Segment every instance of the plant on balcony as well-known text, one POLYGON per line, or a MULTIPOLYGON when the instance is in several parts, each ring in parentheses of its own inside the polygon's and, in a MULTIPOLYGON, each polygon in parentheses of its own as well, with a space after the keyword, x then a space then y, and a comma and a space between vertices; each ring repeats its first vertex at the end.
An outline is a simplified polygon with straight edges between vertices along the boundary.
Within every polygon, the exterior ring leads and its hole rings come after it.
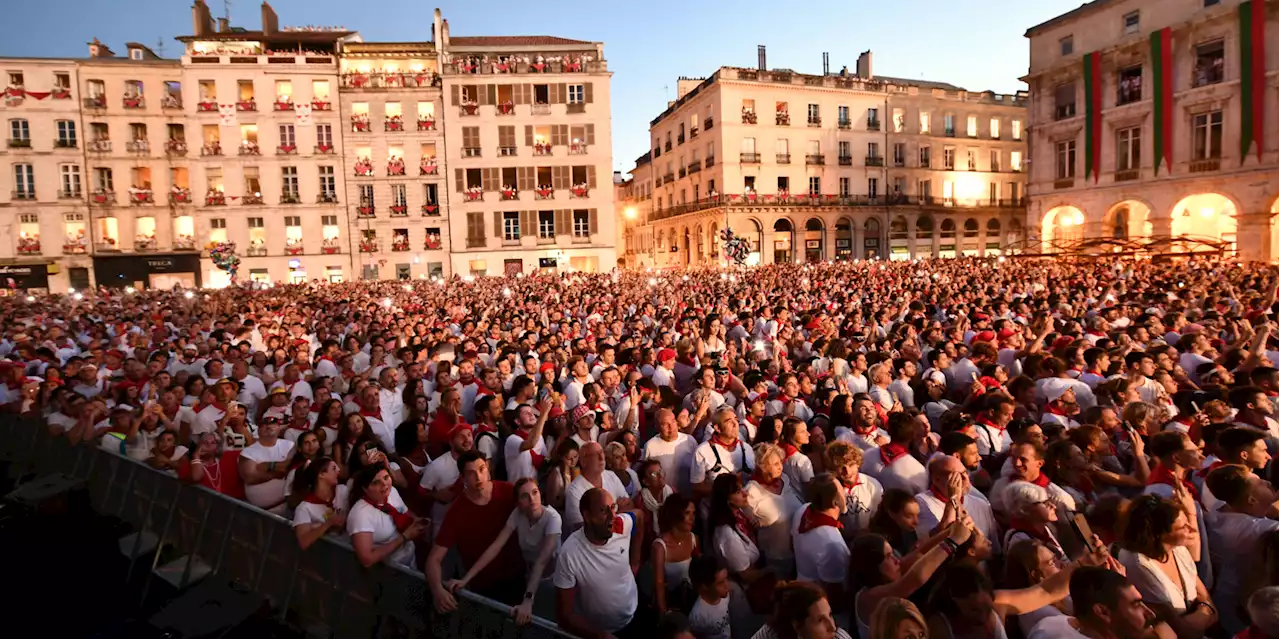
POLYGON ((90 195, 90 199, 93 204, 105 205, 114 201, 114 192, 101 188, 97 188, 92 191, 90 195))
POLYGON ((478 103, 473 100, 464 99, 461 104, 461 110, 464 115, 476 115, 478 112, 478 103))
POLYGON ((386 170, 388 176, 404 176, 406 172, 405 164, 402 158, 394 156, 388 159, 386 170))
POLYGON ((374 171, 372 163, 369 158, 359 158, 353 168, 355 177, 369 177, 373 176, 374 171))
POLYGON ((331 110, 331 103, 326 100, 318 100, 319 99, 311 101, 313 111, 327 111, 331 110))
POLYGON ((180 94, 167 94, 162 97, 161 105, 162 109, 182 109, 182 102, 180 94))
POLYGON ((518 193, 516 189, 508 185, 503 185, 501 192, 501 199, 505 201, 518 200, 518 193))
POLYGON ((151 189, 146 188, 130 187, 129 192, 130 200, 132 204, 146 204, 153 203, 153 193, 151 189))
POLYGON ((436 129, 436 126, 434 118, 429 118, 419 117, 417 120, 417 131, 431 131, 436 129))
POLYGON ((123 104, 124 108, 133 109, 144 108, 145 104, 144 96, 138 95, 132 95, 126 94, 123 98, 123 104))
POLYGON ((256 142, 246 140, 241 143, 239 150, 239 155, 257 156, 261 155, 260 148, 256 142))
POLYGON ((384 130, 390 132, 401 132, 404 130, 402 116, 397 115, 387 117, 384 121, 384 130))
POLYGON ((171 139, 166 142, 166 153, 173 155, 185 155, 188 151, 186 141, 174 139, 171 139))
POLYGON ((358 218, 371 218, 375 217, 375 207, 371 204, 362 204, 357 207, 358 218))
POLYGON ((482 201, 484 193, 482 187, 478 186, 472 186, 465 189, 464 195, 467 201, 482 201))
POLYGON ((277 153, 281 155, 295 155, 297 152, 297 148, 296 144, 282 144, 277 147, 277 153))
POLYGON ((363 253, 370 253, 377 252, 378 247, 376 238, 363 238, 359 244, 359 251, 363 253))
POLYGON ((210 100, 202 100, 197 103, 197 112, 214 112, 218 111, 218 105, 216 101, 210 100))
POLYGON ((139 233, 135 238, 135 250, 147 251, 156 249, 156 238, 154 234, 145 234, 139 233))
POLYGON ((743 107, 741 115, 742 119, 742 123, 747 124, 757 124, 757 114, 752 110, 743 107))
POLYGON ((351 122, 352 132, 363 133, 371 132, 371 127, 369 118, 367 114, 355 114, 350 117, 351 122))
POLYGON ((432 233, 428 232, 425 237, 424 246, 425 250, 438 250, 442 248, 442 241, 439 233, 432 233))
POLYGON ((403 217, 407 216, 407 204, 395 204, 390 207, 391 215, 393 217, 403 217))
POLYGON ((218 156, 222 155, 222 150, 219 142, 215 141, 202 145, 201 155, 206 156, 218 156))
POLYGON ((505 115, 510 115, 514 113, 514 105, 512 101, 506 100, 498 105, 497 110, 498 114, 505 115))
POLYGON ((433 156, 421 158, 420 167, 420 175, 436 175, 438 170, 437 159, 433 156))
POLYGON ((253 112, 257 111, 257 106, 255 100, 251 98, 246 100, 240 100, 236 102, 236 107, 237 111, 246 112, 253 112))
POLYGON ((396 235, 393 237, 392 248, 392 252, 404 252, 410 249, 409 237, 406 235, 396 235))
POLYGON ((209 189, 206 194, 206 206, 221 206, 226 204, 226 198, 224 193, 215 189, 209 189))
POLYGON ((315 146, 315 151, 319 154, 332 154, 336 151, 333 145, 325 144, 320 144, 315 146))
POLYGON ((536 141, 533 143, 534 155, 539 156, 547 156, 552 155, 552 145, 546 142, 536 141))
POLYGON ((589 192, 587 183, 580 183, 578 184, 574 184, 571 189, 571 194, 576 198, 584 198, 588 196, 589 192))
POLYGON ((18 238, 17 249, 17 253, 21 255, 36 255, 41 253, 41 244, 38 236, 31 236, 24 233, 18 238))
POLYGON ((71 93, 69 89, 62 87, 58 87, 51 92, 51 96, 55 99, 63 100, 64 99, 71 99, 71 93))
POLYGON ((277 98, 273 104, 273 111, 293 111, 295 107, 289 96, 283 96, 277 98))
POLYGON ((323 240, 321 249, 323 254, 337 254, 340 250, 340 246, 338 238, 327 238, 323 240))
POLYGON ((287 255, 300 255, 304 253, 304 248, 302 240, 299 238, 288 238, 286 241, 285 251, 287 255))
POLYGON ((439 205, 432 203, 426 203, 422 207, 423 216, 437 216, 439 213, 439 205))

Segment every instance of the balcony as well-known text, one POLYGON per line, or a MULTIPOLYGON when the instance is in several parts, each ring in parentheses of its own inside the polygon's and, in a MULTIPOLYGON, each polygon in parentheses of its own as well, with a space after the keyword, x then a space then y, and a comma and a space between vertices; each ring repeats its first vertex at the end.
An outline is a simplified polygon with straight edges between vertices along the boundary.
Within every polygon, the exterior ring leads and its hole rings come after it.
POLYGON ((790 153, 779 153, 775 155, 775 160, 777 164, 790 164, 790 153))
POLYGON ((336 153, 335 147, 331 144, 319 144, 314 147, 314 153, 321 155, 332 155, 336 153))
POLYGON ((551 108, 549 104, 542 103, 539 103, 531 105, 531 115, 551 115, 551 108))
POLYGON ((569 149, 569 155, 585 155, 589 152, 589 147, 586 143, 580 142, 575 142, 570 144, 569 149))
POLYGON ((847 130, 851 129, 851 122, 846 119, 838 120, 837 124, 837 128, 843 130, 847 130))
POLYGON ((715 157, 712 155, 707 157, 704 163, 704 167, 709 169, 715 165, 715 157))
POLYGON ((465 202, 476 202, 484 200, 484 192, 481 186, 470 186, 463 193, 465 202))
POLYGON ((407 217, 407 204, 394 204, 388 208, 390 208, 390 217, 407 217))
POLYGON ((709 117, 704 120, 703 129, 704 131, 708 131, 713 130, 714 122, 713 118, 709 117))
POLYGON ((109 252, 120 252, 121 250, 118 240, 115 238, 109 237, 105 237, 99 242, 95 243, 94 247, 95 251, 100 253, 109 252))
POLYGON ((86 238, 81 235, 77 237, 69 237, 64 243, 62 249, 63 254, 73 255, 80 254, 87 254, 88 243, 86 238))
POLYGON ((241 196, 241 205, 264 205, 264 197, 259 193, 258 193, 241 196))
POLYGON ((422 206, 422 217, 437 217, 440 213, 439 205, 435 203, 427 203, 422 206))
POLYGON ((678 178, 682 179, 687 176, 687 171, 685 166, 681 166, 678 170, 678 178))
POLYGON ((740 163, 749 164, 758 164, 762 161, 759 153, 740 153, 740 163))
POLYGON ((327 238, 322 241, 321 253, 327 255, 338 254, 341 248, 338 238, 327 238))
POLYGON ((689 136, 691 140, 698 136, 699 130, 697 126, 691 126, 689 136))
POLYGON ((671 183, 675 181, 675 173, 668 173, 663 176, 663 184, 671 183))
POLYGON ((498 149, 498 157, 513 157, 517 156, 517 147, 513 146, 499 146, 498 149))
POLYGON ((74 149, 78 147, 78 141, 74 138, 59 138, 54 140, 54 148, 69 149, 74 149))
POLYGON ((406 167, 402 158, 391 158, 386 165, 386 176, 402 176, 406 175, 406 167))
POLYGON ((790 122, 789 113, 785 112, 777 112, 775 116, 775 121, 776 125, 781 126, 789 126, 790 122))
MULTIPOLYGON (((250 257, 264 257, 268 255, 268 251, 264 243, 254 243, 246 248, 246 255, 250 257)), ((261 239, 256 242, 263 242, 261 239)))
POLYGON ((335 192, 322 192, 317 196, 316 203, 319 204, 336 204, 339 202, 335 192))
POLYGON ((32 201, 36 199, 34 190, 26 189, 28 190, 15 190, 11 192, 11 199, 17 201, 32 201))
POLYGON ((291 256, 297 256, 305 254, 305 248, 301 239, 294 238, 290 238, 286 241, 285 254, 291 256))
POLYGON ((664 147, 663 147, 665 152, 670 152, 672 148, 672 144, 670 140, 669 140, 665 142, 664 147))
POLYGON ((297 155, 297 148, 296 144, 288 144, 286 145, 277 145, 276 155, 297 155))
POLYGON ((570 195, 571 199, 585 199, 589 197, 590 192, 586 183, 582 183, 571 186, 570 195))
POLYGON ((395 235, 392 240, 392 252, 406 252, 410 250, 410 243, 407 235, 395 235))
POLYGON ((280 197, 279 201, 281 205, 295 205, 301 203, 300 195, 296 192, 285 191, 280 197))
POLYGON ((312 111, 328 111, 332 110, 332 105, 330 101, 327 100, 315 99, 312 102, 312 111))
POLYGON ((420 175, 438 175, 438 167, 436 159, 433 157, 422 158, 420 165, 420 175))
POLYGON ((112 206, 115 202, 115 194, 113 191, 102 189, 95 189, 90 195, 89 199, 91 204, 102 206, 112 206))
POLYGON ((177 235, 172 243, 174 250, 195 250, 195 239, 190 235, 177 235))
POLYGON ((867 122, 867 131, 880 131, 881 127, 881 122, 877 119, 868 119, 867 122))
POLYGON ((362 204, 357 207, 357 217, 361 219, 371 219, 376 217, 376 210, 374 205, 370 204, 362 204))
POLYGON ((825 165, 825 156, 821 154, 807 154, 806 157, 806 165, 825 165))
POLYGON ((188 149, 186 142, 182 140, 171 139, 171 140, 166 141, 165 150, 167 155, 174 156, 183 156, 187 155, 188 149))
POLYGON ((83 108, 88 109, 102 109, 106 108, 107 102, 105 95, 99 95, 97 96, 91 96, 82 99, 83 108))
POLYGON ((126 152, 133 153, 148 153, 150 149, 148 140, 142 139, 135 139, 137 140, 132 140, 126 143, 126 152))
POLYGON ((535 200, 550 200, 554 199, 554 188, 550 185, 540 185, 535 191, 535 200))
POLYGON ((226 206, 226 197, 224 193, 220 191, 213 190, 206 193, 206 206, 226 206))
POLYGON ((243 156, 260 156, 261 154, 260 148, 256 142, 247 141, 243 141, 238 148, 238 155, 243 156))
POLYGON ((129 203, 133 205, 154 204, 154 195, 152 189, 145 189, 131 188, 129 191, 129 203))
POLYGON ((810 116, 807 120, 808 126, 813 127, 820 127, 822 123, 821 117, 817 116, 810 116))
POLYGON ((1060 120, 1067 119, 1076 116, 1076 105, 1073 101, 1072 103, 1057 105, 1056 104, 1054 112, 1054 120, 1060 120))
POLYGON ((436 123, 434 118, 420 118, 417 119, 417 129, 419 132, 428 131, 436 131, 436 123))
POLYGON ((1074 185, 1074 177, 1069 177, 1067 178, 1060 178, 1055 180, 1053 184, 1053 189, 1061 189, 1072 188, 1074 185))
POLYGON ((219 142, 213 142, 202 145, 201 152, 201 156, 221 156, 223 153, 219 142))
POLYGON ((278 97, 273 103, 273 111, 280 112, 291 112, 295 110, 295 107, 290 98, 286 96, 278 97))
POLYGON ((161 108, 165 110, 181 110, 183 107, 181 94, 171 94, 173 93, 164 95, 161 102, 161 108))
POLYGON ((368 90, 375 89, 428 88, 434 86, 440 86, 440 75, 433 73, 420 72, 414 73, 382 72, 369 72, 367 73, 345 73, 340 76, 340 84, 341 88, 368 90))
POLYGON ((370 159, 366 158, 360 158, 353 166, 353 175, 357 177, 373 177, 374 173, 374 168, 370 159))
POLYGON ((852 166, 852 156, 842 155, 838 157, 838 164, 841 166, 852 166))
POLYGON ((125 95, 122 99, 123 108, 128 109, 140 109, 145 108, 145 98, 140 95, 125 95))
POLYGON ((157 241, 155 235, 140 235, 135 238, 134 246, 134 250, 140 252, 148 252, 156 250, 157 246, 157 241))
POLYGON ((1138 179, 1139 175, 1139 169, 1128 169, 1126 170, 1118 170, 1113 173, 1113 182, 1132 181, 1138 179))
POLYGON ((1220 170, 1220 158, 1208 158, 1190 162, 1188 169, 1189 172, 1197 173, 1202 172, 1214 172, 1220 170))
POLYGON ((509 116, 515 114, 514 104, 510 101, 505 101, 495 106, 496 115, 505 115, 509 116))
POLYGON ((478 103, 472 102, 466 102, 464 101, 459 108, 460 115, 465 116, 477 116, 479 112, 479 107, 478 103))
POLYGON ((682 134, 677 136, 677 145, 681 145, 685 143, 685 136, 682 134))
POLYGON ((69 88, 60 86, 55 86, 51 93, 51 97, 56 100, 60 100, 71 99, 71 92, 69 88))
POLYGON ((358 114, 350 116, 351 131, 354 133, 371 133, 371 124, 367 114, 358 114))
POLYGON ((552 156, 552 145, 545 142, 535 142, 533 145, 533 154, 536 156, 552 156))
MULTIPOLYGON (((898 168, 902 168, 906 166, 905 162, 905 158, 901 157, 895 157, 893 161, 893 166, 898 168)), ((997 168, 992 170, 998 170, 997 168)))
POLYGON ((212 100, 202 100, 197 103, 197 112, 204 113, 214 113, 218 112, 218 105, 216 101, 212 100))
POLYGON ((444 247, 440 235, 437 233, 427 233, 424 239, 424 245, 423 243, 424 250, 432 251, 433 250, 440 250, 444 247))
POLYGON ((20 139, 12 138, 8 140, 8 148, 21 149, 29 149, 32 147, 30 138, 20 139))
POLYGON ((384 118, 384 132, 404 132, 404 126, 401 116, 392 116, 390 117, 384 118))
POLYGON ((105 153, 110 152, 112 148, 111 141, 108 139, 97 139, 89 142, 87 146, 87 151, 97 153, 105 153))
POLYGON ((500 192, 500 197, 501 201, 517 201, 519 198, 519 193, 515 188, 505 187, 500 192))
POLYGON ((700 172, 702 169, 701 162, 695 161, 688 166, 687 172, 691 175, 695 173, 700 172))
POLYGON ((252 98, 247 100, 240 100, 236 102, 236 110, 239 112, 254 112, 258 111, 256 103, 252 98))
POLYGON ((757 123, 757 114, 753 111, 743 110, 741 115, 741 119, 743 124, 748 124, 753 125, 757 123))
POLYGON ((188 204, 192 201, 190 190, 185 188, 172 187, 168 195, 168 200, 171 205, 188 204))
POLYGON ((952 138, 956 137, 956 133, 954 128, 945 128, 944 131, 944 136, 947 137, 952 138))
POLYGON ((40 255, 42 251, 41 243, 38 237, 19 237, 16 249, 17 254, 27 256, 36 255, 40 255))
POLYGON ((82 197, 82 193, 78 188, 70 191, 64 190, 60 190, 58 193, 58 198, 64 200, 78 200, 82 197))
POLYGON ((380 248, 379 242, 376 239, 366 238, 360 241, 359 246, 359 252, 364 253, 374 253, 379 252, 380 248))

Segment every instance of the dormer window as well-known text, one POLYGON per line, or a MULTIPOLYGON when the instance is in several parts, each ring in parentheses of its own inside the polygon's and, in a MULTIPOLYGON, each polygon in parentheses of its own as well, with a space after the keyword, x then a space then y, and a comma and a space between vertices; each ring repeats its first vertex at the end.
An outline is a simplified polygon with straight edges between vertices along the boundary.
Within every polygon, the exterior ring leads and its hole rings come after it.
POLYGON ((143 51, 139 48, 129 48, 129 59, 138 61, 143 60, 143 51))

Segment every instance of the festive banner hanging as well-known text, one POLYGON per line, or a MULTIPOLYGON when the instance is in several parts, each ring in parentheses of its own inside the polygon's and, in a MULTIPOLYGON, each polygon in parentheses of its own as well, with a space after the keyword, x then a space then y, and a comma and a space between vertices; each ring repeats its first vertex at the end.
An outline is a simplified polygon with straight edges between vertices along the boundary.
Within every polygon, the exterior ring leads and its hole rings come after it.
POLYGON ((1153 70, 1154 100, 1153 126, 1154 174, 1158 175, 1160 164, 1164 161, 1167 171, 1172 171, 1172 113, 1173 91, 1171 49, 1171 30, 1167 27, 1151 34, 1150 39, 1153 70))
POLYGON ((296 114, 297 121, 300 126, 308 126, 311 124, 312 108, 312 104, 302 103, 295 105, 294 109, 296 114))
POLYGON ((1255 145, 1257 158, 1261 163, 1263 150, 1265 86, 1265 2, 1261 0, 1248 0, 1239 5, 1238 12, 1240 33, 1241 85, 1241 128, 1240 151, 1242 164, 1247 156, 1251 144, 1255 145))
POLYGON ((1100 85, 1101 78, 1100 67, 1100 52, 1092 52, 1083 56, 1083 72, 1085 95, 1085 167, 1084 176, 1087 181, 1091 173, 1096 184, 1099 179, 1101 146, 1101 101, 1102 91, 1100 85))
POLYGON ((236 122, 236 104, 219 104, 218 107, 219 113, 221 117, 221 124, 224 126, 235 126, 236 122))

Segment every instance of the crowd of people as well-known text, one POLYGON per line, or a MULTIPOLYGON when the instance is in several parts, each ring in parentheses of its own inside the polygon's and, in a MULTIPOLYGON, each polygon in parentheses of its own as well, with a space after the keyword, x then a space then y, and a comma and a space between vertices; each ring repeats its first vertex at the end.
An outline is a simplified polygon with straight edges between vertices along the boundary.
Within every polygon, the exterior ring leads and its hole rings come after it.
POLYGON ((101 289, 72 296, 1 297, 0 407, 41 419, 53 436, 120 454, 291 520, 303 549, 327 536, 346 537, 362 565, 392 562, 423 571, 437 613, 454 612, 462 588, 508 604, 517 623, 547 615, 577 637, 665 637, 785 639, 1275 637, 1277 630, 1277 352, 1277 273, 1273 266, 1212 261, 958 259, 775 265, 750 269, 548 274, 519 277, 241 287, 184 293, 101 289))

